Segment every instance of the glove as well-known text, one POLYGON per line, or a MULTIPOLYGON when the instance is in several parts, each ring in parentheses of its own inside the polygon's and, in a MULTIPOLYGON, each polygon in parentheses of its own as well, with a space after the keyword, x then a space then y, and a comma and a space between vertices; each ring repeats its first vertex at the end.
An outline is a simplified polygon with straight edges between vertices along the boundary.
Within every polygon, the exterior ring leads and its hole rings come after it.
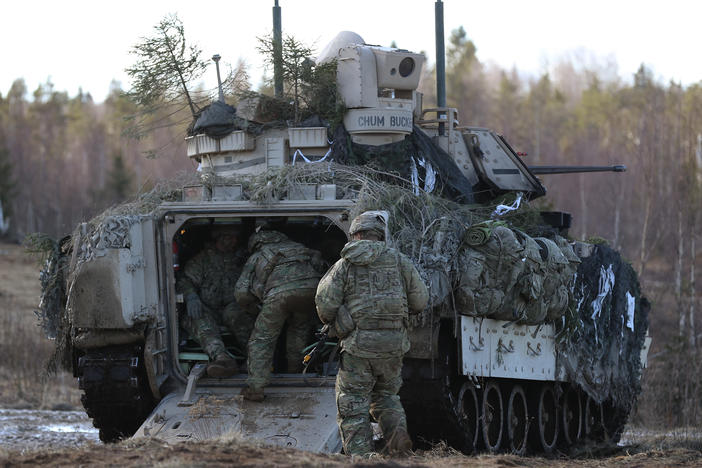
POLYGON ((188 293, 185 298, 186 302, 186 309, 188 317, 193 320, 199 319, 202 315, 202 305, 201 301, 199 297, 196 293, 188 293))

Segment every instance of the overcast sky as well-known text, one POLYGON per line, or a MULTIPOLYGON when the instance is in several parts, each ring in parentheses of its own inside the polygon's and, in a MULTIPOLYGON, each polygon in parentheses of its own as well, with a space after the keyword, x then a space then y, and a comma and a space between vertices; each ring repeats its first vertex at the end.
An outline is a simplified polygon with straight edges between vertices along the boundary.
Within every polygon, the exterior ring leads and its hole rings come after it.
MULTIPOLYGON (((256 38, 271 31, 273 0, 238 0, 220 1, 198 0, 123 0, 110 2, 97 0, 35 0, 4 2, 2 6, 0 81, 0 93, 5 96, 15 78, 24 78, 30 91, 50 79, 57 89, 75 95, 80 87, 99 101, 104 100, 113 79, 120 81, 125 89, 130 85, 123 69, 135 60, 128 52, 141 36, 150 35, 154 25, 167 14, 176 12, 184 24, 187 38, 201 47, 206 58, 218 52, 225 62, 234 63, 241 57, 251 65, 250 73, 256 85, 263 72, 256 51, 256 38)), ((601 0, 444 0, 445 34, 462 24, 477 47, 479 60, 509 69, 514 66, 522 73, 541 74, 564 56, 585 56, 603 63, 614 60, 618 65, 617 74, 627 81, 643 61, 661 81, 675 80, 687 85, 702 80, 702 63, 699 52, 702 41, 702 1, 601 0)), ((434 63, 434 0, 281 0, 283 32, 315 46, 318 51, 341 30, 351 30, 361 35, 369 44, 389 45, 394 40, 399 47, 415 51, 426 51, 430 63, 434 63)), ((207 76, 207 87, 215 87, 216 78, 207 76)))

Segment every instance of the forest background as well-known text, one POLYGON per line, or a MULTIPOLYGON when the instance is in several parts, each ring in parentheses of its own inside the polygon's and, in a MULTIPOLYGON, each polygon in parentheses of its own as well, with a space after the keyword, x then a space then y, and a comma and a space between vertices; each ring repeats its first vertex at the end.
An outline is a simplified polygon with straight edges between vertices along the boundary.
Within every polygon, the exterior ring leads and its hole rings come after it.
MULTIPOLYGON (((461 123, 492 128, 503 134, 529 165, 627 165, 626 174, 583 174, 542 176, 549 193, 535 204, 572 213, 575 221, 569 235, 577 240, 598 236, 623 253, 639 274, 643 290, 652 302, 651 331, 653 343, 644 377, 644 388, 631 422, 636 425, 661 428, 699 426, 702 422, 701 335, 697 334, 696 313, 700 305, 696 267, 700 262, 698 237, 702 183, 702 82, 688 86, 655 81, 652 72, 643 65, 633 77, 612 76, 613 63, 595 63, 563 58, 548 74, 534 78, 479 62, 475 45, 461 28, 451 32, 447 47, 447 105, 458 108, 461 123)), ((105 102, 95 102, 89 94, 68 95, 47 82, 31 92, 19 78, 4 96, 0 91, 0 193, 5 241, 19 242, 29 233, 44 232, 57 239, 71 232, 75 225, 111 206, 152 188, 157 181, 195 168, 185 155, 184 137, 192 115, 184 106, 164 106, 146 122, 150 132, 129 135, 139 111, 115 81, 105 102)), ((51 344, 43 341, 32 314, 15 315, 0 310, 2 345, 5 353, 18 347, 32 350, 32 365, 8 358, 0 372, 12 385, 15 397, 30 406, 46 405, 47 384, 37 394, 30 383, 40 381, 42 356, 51 354, 51 344)), ((236 106, 236 93, 251 85, 244 63, 234 69, 235 85, 228 87, 227 102, 236 106)), ((420 86, 426 107, 435 106, 434 69, 426 69, 420 86)), ((206 102, 217 91, 200 87, 193 94, 199 102, 206 102)), ((273 94, 266 84, 257 91, 273 94)))

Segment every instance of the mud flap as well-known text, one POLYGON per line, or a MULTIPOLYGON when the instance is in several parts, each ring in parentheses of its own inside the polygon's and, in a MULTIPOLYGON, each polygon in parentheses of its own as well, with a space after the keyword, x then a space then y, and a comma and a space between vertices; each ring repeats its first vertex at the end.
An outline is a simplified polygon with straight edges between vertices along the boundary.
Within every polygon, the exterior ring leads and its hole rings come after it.
POLYGON ((192 398, 193 404, 186 407, 177 405, 185 397, 182 390, 166 396, 137 431, 133 438, 151 437, 170 443, 182 441, 197 441, 239 436, 245 439, 259 440, 270 444, 322 453, 338 453, 341 449, 341 441, 336 420, 335 392, 333 387, 266 387, 264 402, 246 402, 239 394, 239 388, 198 387, 192 398))

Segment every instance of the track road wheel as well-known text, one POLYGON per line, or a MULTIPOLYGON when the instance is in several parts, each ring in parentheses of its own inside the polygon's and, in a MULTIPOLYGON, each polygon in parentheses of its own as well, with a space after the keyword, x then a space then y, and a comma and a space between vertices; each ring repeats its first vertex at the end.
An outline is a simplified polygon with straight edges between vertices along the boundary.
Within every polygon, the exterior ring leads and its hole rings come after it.
POLYGON ((588 396, 585 406, 585 433, 587 438, 594 441, 599 442, 603 441, 605 437, 604 422, 604 418, 602 405, 598 404, 595 400, 588 396))
POLYGON ((539 387, 536 407, 535 424, 533 430, 533 437, 536 442, 537 449, 547 454, 551 454, 556 446, 558 435, 558 406, 555 391, 552 385, 545 384, 539 387))
POLYGON ((471 453, 476 451, 480 432, 480 411, 479 413, 480 402, 476 388, 472 383, 466 381, 461 388, 458 395, 458 413, 460 425, 465 435, 465 451, 471 453))
POLYGON ((521 385, 515 385, 510 392, 507 405, 506 421, 507 433, 510 451, 517 455, 525 455, 527 447, 527 439, 529 427, 529 418, 525 391, 521 385))
POLYGON ((574 445, 581 437, 583 422, 583 415, 581 399, 578 391, 570 386, 563 396, 562 401, 562 409, 561 418, 563 442, 566 446, 574 445))
POLYGON ((628 412, 616 407, 609 401, 601 405, 602 411, 602 420, 605 433, 605 440, 611 444, 616 444, 620 441, 623 430, 628 416, 628 412))
POLYGON ((483 391, 482 406, 482 415, 481 422, 483 438, 486 448, 491 452, 496 452, 499 448, 503 438, 504 422, 504 407, 500 388, 498 383, 494 381, 488 382, 483 391))

